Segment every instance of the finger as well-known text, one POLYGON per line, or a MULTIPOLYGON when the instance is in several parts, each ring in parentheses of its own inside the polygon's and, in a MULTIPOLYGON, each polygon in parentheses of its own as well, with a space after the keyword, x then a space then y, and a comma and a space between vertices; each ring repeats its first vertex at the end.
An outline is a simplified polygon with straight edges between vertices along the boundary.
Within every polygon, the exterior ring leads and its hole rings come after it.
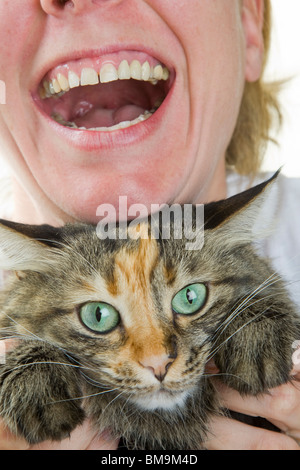
POLYGON ((118 450, 119 440, 114 439, 109 432, 105 431, 99 436, 97 434, 94 439, 91 441, 86 450, 118 450))
POLYGON ((39 444, 31 446, 29 450, 90 450, 94 449, 103 450, 109 450, 116 449, 119 444, 110 437, 108 432, 105 432, 99 435, 92 426, 90 421, 86 420, 83 424, 77 427, 70 435, 70 437, 66 438, 59 442, 57 441, 45 441, 39 444))
POLYGON ((256 397, 247 396, 243 398, 238 392, 227 387, 218 381, 215 381, 215 385, 219 392, 222 404, 230 410, 252 416, 257 416, 264 417, 285 432, 298 429, 299 434, 300 428, 300 384, 296 381, 291 383, 285 384, 269 391, 269 393, 256 397))
POLYGON ((0 364, 5 364, 6 360, 6 353, 18 345, 18 340, 12 339, 8 339, 6 340, 0 340, 0 364))
MULTIPOLYGON (((0 450, 24 450, 28 449, 29 445, 27 441, 12 434, 2 420, 0 420, 0 450)), ((6 340, 0 340, 0 364, 5 364, 6 360, 6 356, 7 352, 14 348, 18 343, 18 341, 14 339, 8 339, 6 340)))
POLYGON ((0 450, 25 450, 29 448, 29 444, 24 440, 20 438, 18 438, 9 431, 8 429, 0 419, 0 450))
POLYGON ((205 443, 206 450, 300 450, 300 449, 295 440, 284 434, 277 433, 254 427, 239 422, 235 420, 223 417, 218 417, 211 420, 210 432, 205 443))
POLYGON ((10 339, 3 340, 0 342, 5 344, 6 353, 7 352, 11 350, 16 347, 19 343, 19 340, 12 338, 10 339))
POLYGON ((219 373, 220 371, 216 365, 213 359, 211 359, 206 363, 205 368, 205 373, 207 374, 214 375, 219 373))
POLYGON ((292 360, 293 358, 293 368, 291 374, 294 379, 300 380, 300 349, 298 349, 294 354, 292 360))

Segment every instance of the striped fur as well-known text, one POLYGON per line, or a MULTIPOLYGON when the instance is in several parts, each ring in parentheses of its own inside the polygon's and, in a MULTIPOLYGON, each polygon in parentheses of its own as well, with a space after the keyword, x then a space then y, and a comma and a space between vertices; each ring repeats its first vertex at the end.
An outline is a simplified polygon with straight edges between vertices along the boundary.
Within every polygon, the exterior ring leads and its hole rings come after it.
MULTIPOLYGON (((7 354, 6 363, 0 366, 0 414, 11 430, 33 443, 48 439, 61 439, 72 431, 86 416, 90 416, 99 431, 108 427, 117 437, 123 436, 129 448, 156 449, 202 449, 207 436, 209 416, 221 413, 210 377, 205 368, 212 358, 220 372, 220 379, 243 394, 257 395, 289 380, 293 341, 299 337, 300 327, 297 312, 289 297, 282 281, 267 261, 259 257, 251 245, 256 236, 252 229, 257 224, 264 200, 275 187, 275 176, 271 181, 228 200, 206 205, 205 242, 200 251, 185 250, 185 240, 140 238, 123 240, 98 240, 95 227, 82 224, 66 226, 60 229, 47 226, 33 227, 2 220, 0 227, 0 244, 4 268, 15 271, 1 297, 0 334, 2 338, 15 337, 19 339, 19 345, 7 354), (119 314, 119 324, 107 333, 96 333, 85 326, 79 316, 81 306, 91 302, 101 302, 111 305, 119 314), (204 306, 192 315, 177 314, 171 307, 173 298, 181 289, 194 283, 203 283, 208 291, 204 306)), ((148 221, 143 221, 141 233, 150 233, 148 221)))

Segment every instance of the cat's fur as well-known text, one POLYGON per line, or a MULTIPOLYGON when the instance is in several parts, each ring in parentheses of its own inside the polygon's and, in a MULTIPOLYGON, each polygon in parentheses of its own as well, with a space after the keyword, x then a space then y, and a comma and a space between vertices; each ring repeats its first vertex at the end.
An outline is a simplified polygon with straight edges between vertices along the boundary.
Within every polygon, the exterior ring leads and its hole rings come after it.
POLYGON ((81 224, 55 228, 47 226, 34 227, 1 220, 0 229, 1 267, 16 272, 1 296, 0 331, 1 338, 14 337, 19 339, 19 345, 6 354, 6 363, 0 366, 0 415, 12 431, 33 443, 48 439, 58 440, 64 438, 89 415, 99 431, 109 428, 115 437, 123 436, 128 447, 147 449, 202 449, 210 416, 221 412, 211 380, 204 367, 212 357, 220 371, 220 380, 244 394, 257 395, 288 381, 292 363, 292 342, 299 338, 300 328, 299 317, 283 283, 268 262, 257 255, 252 243, 257 234, 252 232, 264 202, 276 185, 275 178, 230 199, 210 204, 205 207, 205 241, 202 250, 185 250, 185 240, 98 240, 94 226, 81 224), (108 334, 97 334, 87 329, 78 318, 78 307, 91 301, 102 301, 113 305, 120 313, 121 323, 108 334), (208 298, 203 308, 195 315, 187 316, 172 313, 171 300, 178 291, 195 281, 208 285, 208 298), (166 355, 171 359, 165 377, 156 378, 147 360, 166 355))

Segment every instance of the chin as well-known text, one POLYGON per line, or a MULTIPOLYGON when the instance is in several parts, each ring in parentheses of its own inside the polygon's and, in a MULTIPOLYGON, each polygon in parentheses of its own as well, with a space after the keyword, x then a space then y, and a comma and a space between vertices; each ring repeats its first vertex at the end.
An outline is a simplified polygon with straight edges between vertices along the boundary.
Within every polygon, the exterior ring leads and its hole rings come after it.
POLYGON ((188 397, 192 394, 188 391, 178 392, 170 392, 164 389, 162 389, 155 392, 144 395, 142 395, 131 400, 142 409, 145 411, 153 411, 157 410, 174 411, 174 409, 179 408, 179 409, 184 408, 188 397))

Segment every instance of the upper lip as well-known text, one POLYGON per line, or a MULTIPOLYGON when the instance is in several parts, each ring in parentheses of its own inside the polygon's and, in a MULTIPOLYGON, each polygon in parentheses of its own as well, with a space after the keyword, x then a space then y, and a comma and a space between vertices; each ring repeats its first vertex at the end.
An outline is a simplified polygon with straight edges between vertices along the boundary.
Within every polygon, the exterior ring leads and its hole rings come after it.
POLYGON ((39 68, 33 88, 32 92, 33 94, 37 93, 38 88, 45 75, 53 69, 59 66, 74 60, 78 60, 86 58, 94 58, 99 57, 121 51, 133 51, 144 52, 153 57, 166 66, 171 72, 175 68, 158 52, 150 48, 146 48, 142 46, 134 44, 128 44, 126 45, 121 42, 116 45, 107 46, 103 48, 84 49, 76 51, 71 51, 63 55, 50 59, 43 65, 39 68))

